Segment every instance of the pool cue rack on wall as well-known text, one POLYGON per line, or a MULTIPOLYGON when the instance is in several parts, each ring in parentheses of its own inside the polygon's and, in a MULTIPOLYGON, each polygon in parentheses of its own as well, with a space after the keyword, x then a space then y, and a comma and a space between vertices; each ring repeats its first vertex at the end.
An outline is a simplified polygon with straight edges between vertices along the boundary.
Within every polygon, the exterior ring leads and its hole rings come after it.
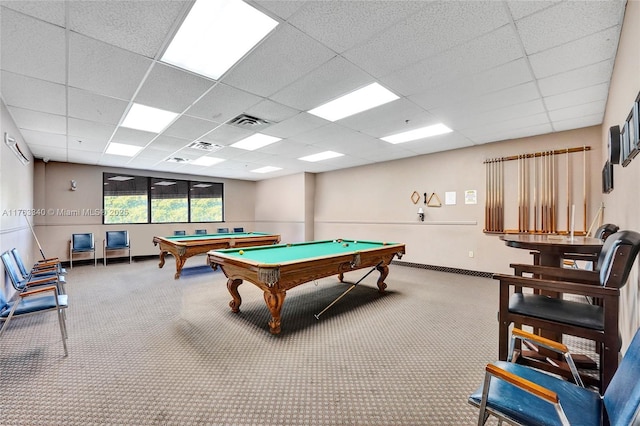
POLYGON ((570 234, 570 224, 574 224, 574 235, 585 235, 587 224, 587 164, 586 154, 591 148, 587 146, 545 151, 484 160, 486 177, 485 220, 484 233, 528 233, 551 234, 570 234), (505 186, 505 182, 517 182, 516 185, 505 186))

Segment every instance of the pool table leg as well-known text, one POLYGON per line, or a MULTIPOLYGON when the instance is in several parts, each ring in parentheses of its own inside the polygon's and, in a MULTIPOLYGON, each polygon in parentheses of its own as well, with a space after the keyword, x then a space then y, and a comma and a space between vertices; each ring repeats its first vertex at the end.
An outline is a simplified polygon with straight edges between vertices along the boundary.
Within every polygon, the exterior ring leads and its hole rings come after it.
POLYGON ((183 256, 177 256, 177 255, 173 257, 175 257, 176 265, 176 272, 174 276, 174 279, 179 279, 181 274, 181 271, 186 261, 186 258, 181 257, 183 256))
POLYGON ((229 278, 227 282, 227 287, 233 299, 228 303, 233 313, 238 313, 240 309, 239 309, 242 302, 240 295, 237 289, 239 285, 243 283, 243 279, 237 279, 229 278))
POLYGON ((164 266, 165 262, 165 256, 167 252, 161 250, 160 253, 160 259, 159 268, 162 268, 164 266))
POLYGON ((389 273, 389 269, 387 265, 383 265, 381 266, 377 266, 376 268, 379 272, 380 273, 380 277, 378 279, 377 283, 379 290, 380 293, 384 293, 387 286, 385 282, 384 281, 388 275, 389 273))
POLYGON ((273 334, 279 334, 281 330, 281 311, 286 294, 286 291, 279 291, 275 292, 265 291, 264 294, 264 298, 268 308, 270 310, 272 317, 271 321, 269 321, 270 332, 273 334))

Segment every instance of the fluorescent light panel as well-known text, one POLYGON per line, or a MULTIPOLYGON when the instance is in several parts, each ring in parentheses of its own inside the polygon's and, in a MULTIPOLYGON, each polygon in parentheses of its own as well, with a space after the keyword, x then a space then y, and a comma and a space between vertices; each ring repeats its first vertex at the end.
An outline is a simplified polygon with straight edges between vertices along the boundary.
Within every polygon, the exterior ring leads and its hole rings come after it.
POLYGON ((136 155, 143 147, 131 145, 111 142, 108 146, 105 152, 107 154, 115 155, 132 157, 136 155))
POLYGON ((241 0, 198 0, 193 6, 163 55, 161 60, 179 67, 217 80, 272 30, 279 23, 241 0))
MULTIPOLYGON (((211 166, 219 163, 225 160, 222 159, 213 157, 203 156, 191 162, 191 164, 195 165, 204 166, 211 166)), ((194 187, 196 186, 195 184, 194 187)))
POLYGON ((363 111, 371 109, 399 98, 397 95, 383 87, 377 83, 373 83, 369 85, 308 111, 310 113, 330 121, 336 121, 363 111))
POLYGON ((134 129, 157 133, 161 132, 175 119, 178 114, 168 111, 151 107, 145 105, 134 103, 128 112, 121 126, 134 129))
POLYGON ((251 172, 258 173, 268 173, 276 171, 281 170, 281 168, 272 166, 266 166, 257 169, 251 170, 251 172))
POLYGON ((319 153, 299 158, 299 160, 301 160, 311 162, 315 162, 338 157, 345 155, 340 153, 332 151, 327 151, 319 153))
POLYGON ((383 140, 390 143, 395 144, 416 140, 438 135, 452 132, 453 131, 442 123, 437 124, 408 131, 396 134, 381 138, 383 140))
POLYGON ((229 146, 236 148, 252 151, 263 147, 278 141, 282 139, 280 138, 271 136, 258 133, 256 133, 229 146))
POLYGON ((169 186, 174 185, 177 183, 174 181, 162 181, 158 182, 155 182, 154 185, 161 186, 169 186))
POLYGON ((116 176, 108 178, 108 180, 119 181, 125 181, 134 179, 134 177, 130 176, 116 176))

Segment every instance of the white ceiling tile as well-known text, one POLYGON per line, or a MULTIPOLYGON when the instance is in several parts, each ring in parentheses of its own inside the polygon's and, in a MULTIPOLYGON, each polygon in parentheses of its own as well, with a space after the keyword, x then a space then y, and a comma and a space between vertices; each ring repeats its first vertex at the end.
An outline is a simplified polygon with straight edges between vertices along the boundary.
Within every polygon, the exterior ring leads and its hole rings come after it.
POLYGON ((22 13, 62 27, 65 25, 65 1, 53 0, 41 1, 43 0, 2 0, 0 3, 2 7, 6 7, 22 13))
POLYGON ((69 1, 69 26, 71 30, 139 54, 152 58, 157 55, 176 19, 182 15, 184 8, 191 2, 178 0, 166 1, 69 1))
POLYGON ((64 162, 68 162, 67 152, 67 148, 54 147, 46 145, 30 144, 30 148, 32 155, 36 158, 46 158, 52 161, 64 162))
POLYGON ((373 82, 372 77, 340 56, 336 56, 313 71, 274 94, 272 99, 295 108, 306 111, 346 94, 373 82))
MULTIPOLYGON (((525 137, 551 133, 553 130, 549 123, 540 124, 526 127, 520 127, 516 130, 510 129, 505 130, 495 129, 490 133, 479 132, 469 136, 476 144, 482 144, 512 139, 516 139, 525 137)), ((535 147, 531 148, 535 150, 535 147)))
POLYGON ((550 96, 586 87, 609 82, 613 68, 614 59, 609 59, 587 66, 562 73, 538 80, 538 85, 543 96, 550 96))
POLYGON ((210 121, 184 115, 179 117, 176 121, 163 132, 163 135, 178 137, 183 139, 194 140, 208 133, 220 125, 220 124, 210 121))
POLYGON ((417 12, 426 6, 425 2, 372 1, 346 1, 332 0, 330 1, 322 1, 308 2, 288 21, 293 25, 338 53, 342 53, 353 46, 358 45, 397 22, 417 12))
POLYGON ((517 20, 554 5, 558 3, 563 0, 552 0, 548 1, 542 0, 531 1, 513 0, 508 0, 507 4, 509 7, 512 17, 517 20))
POLYGON ((472 146, 474 142, 462 135, 454 132, 452 133, 441 135, 416 141, 409 142, 402 144, 402 148, 421 155, 426 154, 457 149, 472 146))
POLYGON ((357 130, 371 136, 378 138, 410 129, 435 124, 437 118, 412 102, 402 98, 363 112, 343 119, 338 122, 342 125, 357 130))
POLYGON ((617 25, 621 24, 622 15, 620 9, 619 0, 611 0, 609 1, 569 1, 560 3, 517 21, 516 25, 527 54, 531 55, 590 35, 617 25), (540 28, 545 28, 545 31, 540 31, 540 28))
POLYGON ((553 124, 554 131, 562 131, 569 130, 586 127, 598 125, 602 124, 603 118, 603 113, 596 113, 596 114, 580 116, 574 118, 563 120, 554 121, 553 124))
POLYGON ((67 135, 75 137, 74 140, 97 140, 106 142, 109 141, 117 126, 113 125, 99 123, 83 120, 73 118, 69 118, 68 123, 68 128, 67 135))
POLYGON ((157 134, 149 132, 133 129, 122 127, 118 127, 111 141, 114 142, 139 146, 144 146, 153 140, 157 135, 157 134))
POLYGON ((222 78, 223 82, 246 91, 263 96, 271 95, 308 73, 333 57, 335 53, 290 25, 282 23, 260 44, 260 48, 252 51, 235 66, 222 78))
POLYGON ((563 121, 588 116, 597 115, 599 114, 601 118, 603 117, 606 104, 606 99, 601 100, 570 107, 560 109, 549 112, 549 116, 553 122, 563 121))
POLYGON ((380 79, 397 93, 409 96, 436 87, 452 80, 461 79, 496 67, 523 57, 522 49, 515 33, 511 25, 506 25, 496 30, 412 65, 380 79))
POLYGON ((67 157, 69 162, 85 164, 97 165, 102 157, 102 152, 90 152, 79 150, 75 150, 69 149, 67 152, 67 157))
POLYGON ((196 102, 205 92, 215 84, 213 81, 179 69, 159 63, 156 63, 147 77, 135 98, 135 102, 145 105, 170 111, 180 113, 196 102))
POLYGON ((0 79, 2 96, 7 106, 17 107, 55 114, 64 115, 66 112, 66 89, 64 85, 36 79, 13 73, 2 71, 0 79))
POLYGON ((265 134, 282 138, 288 138, 324 125, 326 124, 326 120, 320 118, 314 115, 304 112, 297 114, 297 115, 268 127, 261 132, 265 134))
POLYGON ((455 130, 459 130, 481 126, 498 124, 517 119, 531 117, 544 116, 545 109, 541 99, 536 99, 528 102, 494 110, 476 114, 471 116, 462 115, 458 115, 448 118, 448 122, 444 123, 455 130))
POLYGON ((215 143, 220 144, 227 146, 249 136, 255 132, 248 130, 229 125, 221 125, 208 134, 202 138, 202 140, 215 143))
POLYGON ((451 82, 446 84, 409 97, 409 99, 428 110, 437 107, 459 103, 463 102, 468 99, 522 84, 533 80, 529 67, 525 59, 519 59, 477 74, 464 79, 451 82))
POLYGON ((68 91, 69 104, 68 115, 71 117, 83 119, 99 123, 110 124, 119 124, 124 112, 128 105, 128 102, 119 99, 107 97, 76 88, 70 87, 68 91))
POLYGON ((265 153, 287 158, 297 158, 315 153, 318 149, 309 145, 291 140, 282 140, 266 146, 260 149, 265 153))
POLYGON ((66 135, 30 130, 22 130, 21 132, 25 140, 31 147, 31 144, 55 148, 67 148, 66 135))
POLYGON ((66 132, 66 118, 61 115, 57 115, 13 107, 8 107, 11 114, 18 127, 21 129, 38 131, 64 135, 66 132))
POLYGON ((82 153, 89 154, 96 154, 96 161, 102 154, 108 144, 108 139, 96 139, 84 137, 83 138, 79 138, 75 136, 67 136, 67 147, 69 150, 69 152, 75 152, 77 156, 82 153))
POLYGON ((245 111, 249 115, 263 119, 272 123, 276 123, 292 117, 302 112, 298 110, 268 99, 265 99, 252 106, 245 111))
POLYGON ((528 56, 534 73, 537 78, 542 78, 590 65, 615 57, 616 51, 618 44, 619 29, 615 27, 560 46, 528 56))
POLYGON ((270 14, 280 18, 286 20, 305 4, 298 0, 256 0, 254 1, 249 1, 246 3, 254 3, 258 5, 257 9, 269 12, 268 14, 270 14))
POLYGON ((148 146, 153 149, 167 150, 170 152, 174 152, 178 151, 183 148, 187 145, 193 141, 180 138, 166 136, 164 135, 160 135, 148 146))
POLYGON ((550 96, 544 98, 544 102, 548 110, 552 111, 555 110, 597 101, 606 101, 608 94, 609 82, 564 93, 559 95, 550 96))
POLYGON ((425 2, 426 7, 417 11, 405 20, 396 23, 390 28, 374 37, 370 40, 345 52, 345 57, 376 77, 380 77, 478 37, 510 22, 502 2, 486 1, 460 2, 425 2))
POLYGON ((65 31, 61 28, 18 13, 8 9, 3 8, 0 18, 0 65, 1 69, 56 83, 65 83, 66 78, 65 55, 65 31))
POLYGON ((262 100, 262 98, 224 84, 219 83, 210 91, 191 107, 186 112, 188 115, 214 121, 219 123, 223 123, 231 119, 244 112, 249 108, 262 100))
POLYGON ((69 85, 107 96, 128 100, 132 97, 151 64, 149 59, 122 49, 97 41, 75 33, 69 33, 69 85))

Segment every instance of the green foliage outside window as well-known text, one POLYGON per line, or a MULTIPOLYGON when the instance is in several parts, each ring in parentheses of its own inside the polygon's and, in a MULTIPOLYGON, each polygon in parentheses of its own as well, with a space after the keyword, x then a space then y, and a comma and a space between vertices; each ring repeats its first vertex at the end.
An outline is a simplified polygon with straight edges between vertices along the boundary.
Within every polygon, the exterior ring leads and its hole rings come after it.
POLYGON ((128 196, 104 196, 104 224, 132 223, 147 223, 148 219, 148 214, 147 209, 148 207, 146 195, 132 195, 128 196))
POLYGON ((218 222, 222 221, 222 199, 218 198, 200 198, 191 200, 191 222, 218 222))
POLYGON ((187 198, 173 198, 169 199, 151 199, 151 209, 152 215, 151 222, 154 223, 188 222, 188 202, 187 198))

